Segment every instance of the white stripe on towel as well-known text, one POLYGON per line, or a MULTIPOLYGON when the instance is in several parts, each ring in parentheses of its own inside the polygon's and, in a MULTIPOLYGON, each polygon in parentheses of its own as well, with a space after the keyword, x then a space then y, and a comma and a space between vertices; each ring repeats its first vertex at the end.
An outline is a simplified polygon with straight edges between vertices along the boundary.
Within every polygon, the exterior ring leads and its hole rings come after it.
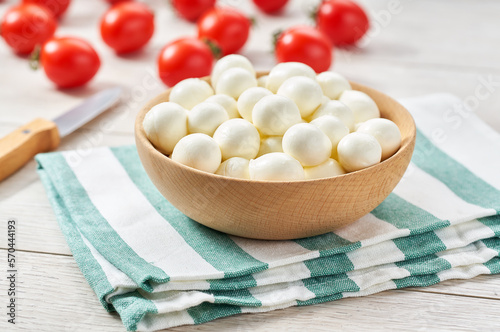
POLYGON ((440 219, 449 220, 452 224, 482 217, 496 214, 495 209, 487 209, 467 202, 459 197, 443 183, 434 177, 430 175, 412 163, 408 169, 408 175, 396 187, 393 192, 410 203, 426 211, 440 219))
POLYGON ((436 94, 424 97, 405 99, 401 101, 411 112, 419 129, 428 138, 435 136, 441 138, 437 140, 431 140, 435 145, 451 157, 459 162, 480 178, 500 191, 500 177, 498 171, 500 167, 500 134, 491 128, 471 111, 463 108, 463 102, 455 96, 448 94, 436 94))
POLYGON ((375 238, 379 236, 383 236, 389 234, 393 234, 400 230, 392 224, 378 218, 371 213, 362 217, 353 223, 347 226, 337 230, 335 230, 335 234, 343 238, 352 242, 362 241, 362 240, 375 238))
POLYGON ((293 301, 306 301, 316 297, 315 293, 311 292, 304 284, 301 279, 296 281, 251 288, 248 289, 252 296, 261 302, 262 306, 274 306, 293 301))
POLYGON ((314 258, 319 257, 319 251, 311 251, 292 241, 272 241, 248 239, 234 236, 230 236, 232 240, 246 252, 257 260, 267 263, 270 268, 283 265, 286 265, 314 258))
MULTIPOLYGON (((108 148, 97 148, 79 164, 72 167, 74 173, 96 208, 123 240, 141 257, 146 261, 158 267, 170 276, 171 280, 180 279, 186 280, 190 278, 222 278, 224 273, 216 269, 199 255, 184 239, 155 209, 132 181, 120 163, 108 148), (198 271, 198 275, 194 276, 189 272, 198 271), (125 194, 117 195, 117 191, 125 194)), ((62 153, 67 158, 68 154, 62 153)))

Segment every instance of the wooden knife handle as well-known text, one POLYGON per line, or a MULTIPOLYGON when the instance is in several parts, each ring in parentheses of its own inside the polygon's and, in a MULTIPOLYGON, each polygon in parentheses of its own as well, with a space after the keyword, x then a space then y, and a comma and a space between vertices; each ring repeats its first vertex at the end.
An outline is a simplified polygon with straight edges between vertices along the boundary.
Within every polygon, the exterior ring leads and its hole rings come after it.
POLYGON ((0 182, 15 172, 34 157, 37 153, 46 152, 56 149, 60 142, 59 132, 55 123, 44 119, 39 118, 15 130, 6 136, 0 139, 0 182))

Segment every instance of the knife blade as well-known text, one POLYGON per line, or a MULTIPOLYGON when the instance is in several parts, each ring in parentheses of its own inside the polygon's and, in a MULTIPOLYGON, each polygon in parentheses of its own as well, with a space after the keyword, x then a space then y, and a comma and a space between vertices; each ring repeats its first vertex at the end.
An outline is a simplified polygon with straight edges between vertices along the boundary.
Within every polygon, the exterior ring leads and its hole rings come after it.
POLYGON ((34 157, 37 153, 53 151, 58 147, 61 138, 68 135, 100 114, 115 104, 118 100, 121 94, 121 88, 115 87, 99 92, 88 98, 80 104, 52 120, 52 121, 40 118, 35 119, 29 123, 18 128, 6 136, 0 139, 0 182, 15 172, 34 157))

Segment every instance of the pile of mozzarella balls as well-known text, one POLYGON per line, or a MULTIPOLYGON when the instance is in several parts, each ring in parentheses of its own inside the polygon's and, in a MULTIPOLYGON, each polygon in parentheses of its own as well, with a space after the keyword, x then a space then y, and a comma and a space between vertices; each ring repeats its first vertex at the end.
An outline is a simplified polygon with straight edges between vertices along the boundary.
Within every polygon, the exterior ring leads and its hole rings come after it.
POLYGON ((380 118, 380 112, 375 102, 365 93, 353 90, 347 80, 339 74, 329 71, 317 74, 307 65, 295 62, 279 63, 267 75, 258 77, 250 61, 243 56, 232 54, 221 59, 216 63, 211 76, 211 84, 198 78, 192 78, 181 81, 171 89, 169 101, 154 106, 145 116, 143 126, 148 138, 158 150, 177 162, 207 172, 235 178, 274 181, 289 181, 330 177, 359 170, 374 165, 391 156, 400 148, 401 136, 398 126, 388 119, 380 118))

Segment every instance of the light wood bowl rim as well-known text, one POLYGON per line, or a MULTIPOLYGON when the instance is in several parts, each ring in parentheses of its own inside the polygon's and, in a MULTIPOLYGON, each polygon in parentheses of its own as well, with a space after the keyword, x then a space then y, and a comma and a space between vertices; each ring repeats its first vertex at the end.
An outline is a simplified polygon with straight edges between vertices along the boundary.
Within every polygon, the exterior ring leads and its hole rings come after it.
MULTIPOLYGON (((390 157, 375 165, 359 170, 332 177, 312 179, 285 181, 273 181, 235 178, 207 172, 190 167, 174 161, 169 157, 157 150, 147 137, 144 129, 142 125, 146 113, 154 106, 161 102, 171 92, 171 87, 149 101, 138 113, 135 122, 135 133, 136 139, 147 148, 149 152, 164 160, 169 163, 173 163, 189 172, 195 172, 210 177, 223 178, 231 181, 245 183, 273 183, 280 184, 309 182, 321 182, 330 180, 334 178, 339 179, 355 174, 361 174, 371 172, 373 168, 378 167, 383 164, 389 162, 397 156, 404 153, 406 149, 413 148, 413 142, 416 137, 416 127, 413 118, 409 112, 403 106, 402 108, 409 114, 412 121, 410 131, 409 139, 403 140, 401 145, 398 151, 390 157)), ((368 90, 373 90, 379 93, 383 93, 374 89, 355 82, 350 82, 354 91, 360 88, 368 90)), ((209 77, 202 78, 209 82, 209 77)), ((259 73, 259 76, 268 73, 259 73)), ((384 94, 388 98, 391 98, 384 94)))
MULTIPOLYGON (((378 164, 361 170, 327 178, 292 181, 268 181, 233 178, 205 172, 175 162, 155 148, 148 140, 142 125, 145 114, 155 105, 168 100, 169 90, 162 93, 145 105, 137 116, 135 126, 136 145, 142 163, 148 175, 162 195, 176 208, 194 221, 213 229, 233 235, 266 240, 287 240, 313 236, 333 231, 354 222, 371 211, 389 195, 403 176, 411 160, 416 138, 416 127, 411 114, 400 104, 382 92, 351 82, 352 88, 370 94, 380 108, 381 115, 394 121, 400 129, 402 136, 401 148, 392 156, 378 164)), ((209 82, 209 77, 202 78, 209 82)))

